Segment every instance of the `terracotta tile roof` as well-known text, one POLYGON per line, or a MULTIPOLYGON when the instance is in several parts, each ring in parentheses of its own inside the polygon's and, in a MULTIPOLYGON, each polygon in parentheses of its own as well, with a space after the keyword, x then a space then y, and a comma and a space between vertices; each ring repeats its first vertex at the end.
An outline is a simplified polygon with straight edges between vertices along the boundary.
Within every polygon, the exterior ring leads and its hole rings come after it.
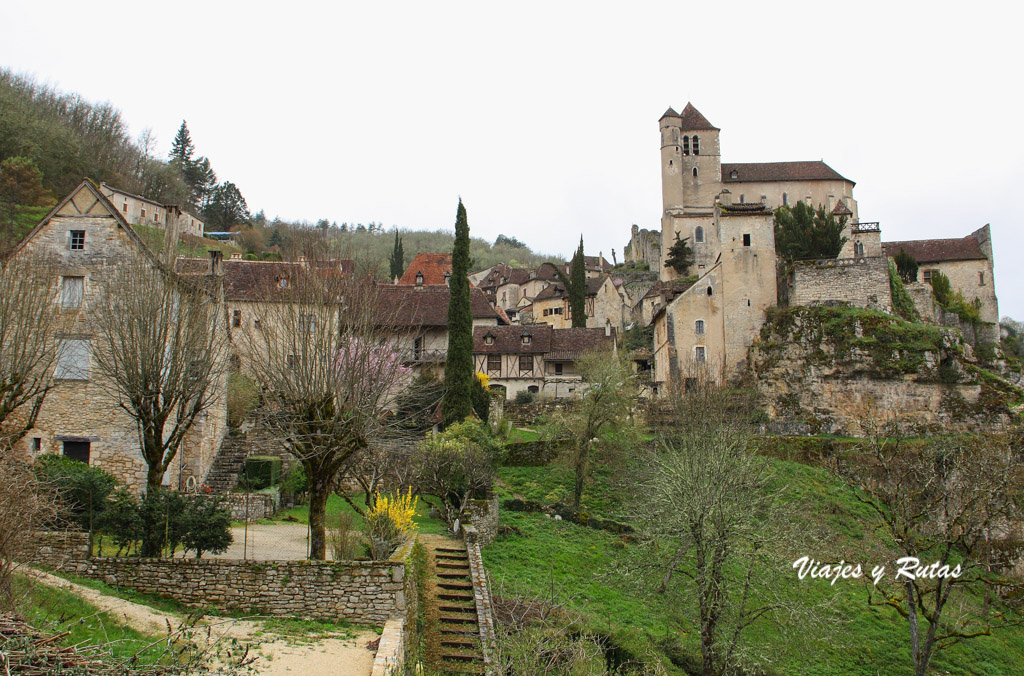
POLYGON ((451 274, 452 266, 452 253, 419 253, 411 262, 398 282, 401 285, 416 285, 417 273, 423 273, 422 285, 442 285, 446 284, 445 274, 451 274))
MULTIPOLYGON (((385 285, 378 286, 381 296, 381 302, 389 311, 392 317, 389 323, 395 327, 446 327, 450 290, 444 284, 420 287, 403 285, 385 285)), ((499 316, 487 301, 486 296, 479 288, 471 287, 470 294, 472 315, 474 319, 498 319, 499 316)))
POLYGON ((545 323, 540 325, 516 326, 482 327, 474 329, 474 353, 493 354, 540 354, 549 352, 551 348, 552 334, 555 329, 545 323), (524 343, 523 339, 524 332, 530 336, 530 343, 524 343), (493 338, 493 342, 488 344, 486 338, 489 334, 493 338))
POLYGON ((723 163, 721 166, 722 182, 727 183, 826 180, 840 180, 855 183, 841 175, 822 161, 797 161, 793 162, 748 163, 723 163))
MULTIPOLYGON (((560 283, 555 283, 546 287, 535 296, 534 301, 557 298, 563 298, 568 296, 564 285, 560 283)), ((603 276, 602 277, 590 278, 586 279, 586 296, 593 296, 597 294, 607 278, 603 276)))
POLYGON ((712 125, 689 101, 681 113, 678 117, 681 118, 681 127, 683 131, 700 130, 718 130, 718 128, 712 125))
POLYGON ((958 239, 940 239, 886 242, 881 243, 885 254, 889 256, 895 256, 902 249, 915 258, 918 263, 926 263, 963 260, 985 260, 986 256, 979 247, 978 240, 972 235, 958 239))
MULTIPOLYGON (((231 301, 250 301, 259 299, 265 292, 280 289, 279 283, 283 279, 301 279, 301 272, 306 264, 298 262, 258 261, 228 259, 221 262, 223 272, 225 299, 231 301)), ((341 274, 351 274, 354 268, 354 262, 349 259, 330 259, 308 263, 322 275, 341 274)), ((206 275, 209 270, 209 260, 204 258, 190 258, 178 257, 175 262, 175 268, 178 273, 185 275, 206 275)))
POLYGON ((675 297, 684 292, 692 286, 695 282, 685 282, 681 279, 667 281, 657 281, 643 297, 644 298, 662 297, 666 303, 671 302, 675 297))
POLYGON ((557 268, 554 264, 546 262, 537 267, 535 278, 547 281, 559 281, 560 279, 557 268))
POLYGON ((553 330, 551 341, 551 351, 546 358, 555 361, 559 360, 576 361, 587 352, 610 350, 614 347, 614 330, 611 335, 605 335, 604 328, 567 328, 553 330))

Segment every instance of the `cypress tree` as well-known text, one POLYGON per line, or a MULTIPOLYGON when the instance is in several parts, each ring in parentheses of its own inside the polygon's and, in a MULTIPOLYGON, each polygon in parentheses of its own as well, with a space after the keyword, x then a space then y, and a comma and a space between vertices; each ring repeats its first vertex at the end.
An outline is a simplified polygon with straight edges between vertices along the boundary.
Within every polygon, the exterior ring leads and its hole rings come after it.
POLYGON ((391 280, 401 277, 404 271, 404 253, 401 240, 396 227, 395 236, 395 241, 392 253, 390 257, 390 274, 391 280))
POLYGON ((585 303, 586 295, 586 275, 583 240, 581 235, 580 245, 573 257, 570 275, 570 283, 568 288, 570 308, 573 328, 586 328, 587 320, 585 303))
POLYGON ((460 198, 458 206, 452 262, 452 274, 449 282, 450 298, 448 313, 448 346, 445 370, 445 390, 443 400, 443 418, 446 426, 464 419, 472 413, 472 390, 474 377, 472 321, 469 280, 470 250, 469 228, 465 209, 460 198))

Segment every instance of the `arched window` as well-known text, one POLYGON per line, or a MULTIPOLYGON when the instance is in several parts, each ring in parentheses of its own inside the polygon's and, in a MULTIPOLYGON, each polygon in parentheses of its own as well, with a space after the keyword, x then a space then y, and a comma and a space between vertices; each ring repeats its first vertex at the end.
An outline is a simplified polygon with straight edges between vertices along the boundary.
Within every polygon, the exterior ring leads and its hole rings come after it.
POLYGON ((683 136, 683 155, 690 155, 690 140, 689 136, 683 136))
POLYGON ((694 234, 694 239, 695 243, 704 243, 704 230, 702 226, 696 226, 694 234))
POLYGON ((699 137, 695 134, 692 138, 692 150, 694 155, 700 155, 699 142, 699 137))
POLYGON ((692 171, 692 175, 695 179, 698 175, 698 169, 697 167, 693 167, 692 171))

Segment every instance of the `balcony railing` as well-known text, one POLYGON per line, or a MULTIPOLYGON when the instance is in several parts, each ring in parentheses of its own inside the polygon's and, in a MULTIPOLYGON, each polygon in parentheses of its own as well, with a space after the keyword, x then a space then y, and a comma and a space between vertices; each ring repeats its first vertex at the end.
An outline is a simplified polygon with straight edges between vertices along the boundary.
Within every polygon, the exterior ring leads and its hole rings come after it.
POLYGON ((852 233, 876 232, 880 232, 880 222, 856 222, 852 224, 852 233))
POLYGON ((442 363, 446 362, 447 349, 409 349, 401 352, 400 357, 403 364, 422 363, 442 363))

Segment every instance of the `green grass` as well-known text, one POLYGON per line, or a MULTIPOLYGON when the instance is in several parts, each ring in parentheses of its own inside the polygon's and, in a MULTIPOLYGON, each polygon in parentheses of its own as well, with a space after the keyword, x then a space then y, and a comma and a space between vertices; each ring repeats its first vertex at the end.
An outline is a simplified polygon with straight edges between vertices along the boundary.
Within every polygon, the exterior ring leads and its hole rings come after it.
POLYGON ((512 428, 506 441, 507 444, 533 442, 539 440, 541 436, 539 432, 530 429, 512 428))
MULTIPOLYGON (((534 514, 501 511, 501 524, 518 528, 522 535, 503 536, 483 550, 485 564, 493 580, 495 594, 524 593, 542 598, 553 592, 586 617, 589 629, 610 637, 613 644, 633 655, 653 655, 673 674, 684 674, 684 660, 700 662, 693 601, 685 595, 649 596, 629 582, 621 567, 643 553, 635 545, 609 533, 534 514)), ((844 581, 832 586, 821 580, 799 581, 786 564, 772 590, 788 604, 804 607, 831 601, 839 622, 807 631, 764 623, 755 627, 749 637, 752 646, 773 657, 767 668, 769 674, 873 675, 910 673, 907 623, 894 610, 869 607, 865 585, 859 581, 844 581)), ((892 560, 874 560, 887 555, 868 508, 826 469, 768 458, 772 478, 769 490, 779 491, 801 529, 808 534, 814 551, 792 552, 792 561, 805 554, 824 560, 886 564, 891 570, 892 560)), ((952 675, 1017 673, 1024 660, 1024 629, 1009 629, 948 648, 933 659, 933 672, 952 675)), ((571 473, 565 467, 502 467, 500 493, 548 502, 571 487, 571 473)), ((614 519, 629 491, 628 482, 614 481, 614 474, 597 469, 583 499, 590 512, 614 519)), ((960 596, 967 608, 979 608, 981 599, 960 596)))
MULTIPOLYGON (((416 514, 414 518, 418 533, 429 534, 441 534, 446 532, 446 527, 442 520, 429 517, 430 506, 421 498, 417 504, 416 514)), ((363 519, 346 501, 333 494, 328 497, 326 508, 328 523, 339 514, 348 513, 353 515, 355 527, 362 528, 363 519)), ((308 524, 309 520, 309 506, 304 504, 277 513, 272 519, 271 523, 292 522, 308 524)), ((353 497, 353 501, 362 509, 366 508, 365 496, 361 494, 353 497)), ((427 496, 433 503, 438 501, 434 498, 427 496)))
POLYGON ((17 582, 20 594, 25 594, 24 599, 18 606, 18 611, 31 625, 44 632, 51 633, 70 632, 60 641, 63 646, 82 646, 84 652, 91 652, 102 645, 101 655, 118 660, 129 660, 137 656, 140 664, 174 664, 174 656, 166 653, 166 641, 161 641, 160 637, 144 634, 129 627, 113 615, 101 611, 96 607, 67 591, 46 586, 40 583, 29 584, 23 577, 17 582))
MULTIPOLYGON (((208 257, 208 250, 237 251, 241 250, 232 242, 200 238, 190 238, 191 242, 201 242, 194 245, 188 244, 183 238, 178 241, 178 254, 193 257, 208 257)), ((162 228, 144 225, 134 224, 133 228, 143 241, 153 252, 158 253, 163 249, 166 231, 162 228)))

